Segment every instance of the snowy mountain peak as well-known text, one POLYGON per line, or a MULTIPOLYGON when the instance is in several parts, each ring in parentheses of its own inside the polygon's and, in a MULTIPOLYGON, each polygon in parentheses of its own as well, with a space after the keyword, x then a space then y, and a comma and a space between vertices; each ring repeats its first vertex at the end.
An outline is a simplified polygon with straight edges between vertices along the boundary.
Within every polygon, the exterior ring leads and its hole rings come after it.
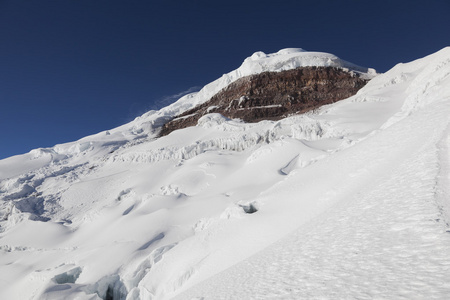
POLYGON ((164 124, 161 131, 161 136, 166 135, 175 130, 197 125, 199 118, 207 113, 219 113, 230 119, 239 119, 251 124, 264 120, 279 120, 291 116, 306 113, 327 104, 331 104, 354 95, 369 81, 355 74, 336 67, 319 67, 315 66, 309 67, 304 66, 296 69, 274 72, 266 72, 240 78, 223 89, 206 102, 187 111, 164 124))
MULTIPOLYGON (((450 47, 410 63, 402 64, 371 80, 353 96, 300 115, 291 116, 278 120, 247 123, 212 113, 201 116, 196 126, 174 131, 169 135, 157 139, 161 126, 174 116, 208 100, 224 87, 244 76, 308 64, 345 68, 353 66, 330 54, 293 49, 285 49, 273 54, 256 53, 244 61, 242 66, 204 87, 199 93, 187 95, 168 107, 147 113, 128 124, 69 143, 0 160, 0 299, 66 299, 95 300, 192 299, 379 298, 425 298, 444 299, 450 294, 449 277, 450 171, 450 47)), ((246 98, 236 98, 236 111, 246 98)), ((317 78, 323 86, 330 82, 317 78)), ((206 112, 214 112, 214 107, 206 107, 206 112)))
POLYGON ((309 52, 299 48, 286 48, 275 53, 267 54, 261 51, 256 52, 252 55, 244 60, 240 67, 224 75, 218 79, 206 85, 197 93, 192 93, 181 98, 171 105, 162 109, 158 112, 158 117, 165 117, 178 115, 209 100, 213 96, 230 84, 241 78, 248 76, 265 72, 277 72, 295 69, 302 67, 309 67, 313 66, 320 67, 334 67, 356 72, 363 78, 368 79, 374 78, 377 74, 375 70, 370 68, 361 67, 343 60, 332 54, 320 52, 309 52))
POLYGON ((280 50, 276 53, 280 55, 295 53, 302 52, 306 52, 308 51, 301 48, 285 48, 280 50))
POLYGON ((238 69, 239 72, 245 76, 268 71, 273 72, 289 70, 301 67, 308 67, 312 66, 321 67, 330 67, 345 68, 360 73, 367 78, 371 78, 376 75, 376 71, 373 69, 361 67, 343 60, 332 54, 321 52, 310 52, 300 48, 286 48, 275 53, 267 54, 261 51, 256 52, 252 55, 244 60, 243 64, 238 69))
POLYGON ((294 53, 307 52, 307 51, 301 48, 284 48, 286 49, 282 49, 275 53, 269 54, 265 54, 264 52, 260 51, 258 51, 254 53, 249 57, 245 59, 245 61, 250 60, 257 61, 255 60, 260 60, 264 58, 276 56, 280 56, 292 54, 294 53))

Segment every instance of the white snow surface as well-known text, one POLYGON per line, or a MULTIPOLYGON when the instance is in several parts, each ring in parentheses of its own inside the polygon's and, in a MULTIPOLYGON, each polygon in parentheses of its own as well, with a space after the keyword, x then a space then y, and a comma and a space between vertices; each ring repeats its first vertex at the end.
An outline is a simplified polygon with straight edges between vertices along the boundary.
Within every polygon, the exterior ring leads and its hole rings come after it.
POLYGON ((197 126, 176 131, 162 138, 155 138, 164 121, 206 100, 228 84, 240 77, 265 71, 278 71, 309 65, 342 67, 374 77, 375 72, 357 67, 329 54, 287 48, 269 56, 259 51, 245 60, 241 67, 206 86, 199 93, 188 95, 163 110, 150 112, 123 126, 73 142, 0 160, 0 299, 389 299, 447 299, 450 291, 450 47, 408 64, 399 64, 386 73, 376 76, 354 96, 304 115, 250 124, 228 119, 218 114, 207 114, 200 119, 197 126))

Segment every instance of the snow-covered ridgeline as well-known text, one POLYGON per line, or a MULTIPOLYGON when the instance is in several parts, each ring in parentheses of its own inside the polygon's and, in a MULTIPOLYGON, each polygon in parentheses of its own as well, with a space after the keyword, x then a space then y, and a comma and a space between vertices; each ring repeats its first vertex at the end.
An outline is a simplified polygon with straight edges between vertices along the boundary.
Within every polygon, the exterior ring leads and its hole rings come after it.
POLYGON ((425 106, 433 102, 447 99, 450 95, 450 86, 448 85, 450 72, 450 47, 447 47, 435 53, 409 63, 399 63, 387 72, 372 79, 367 86, 359 91, 355 97, 355 101, 386 101, 395 97, 403 99, 402 105, 399 111, 392 116, 381 128, 386 128, 396 123, 416 110, 425 106))
MULTIPOLYGON (((435 101, 435 95, 450 94, 447 87, 442 88, 441 84, 450 74, 449 68, 444 67, 450 62, 450 48, 445 48, 437 53, 411 63, 398 65, 385 74, 380 74, 348 101, 361 102, 382 102, 389 101, 391 97, 386 97, 386 88, 390 89, 391 96, 395 93, 399 97, 407 95, 400 109, 380 127, 385 128, 397 122, 419 107, 426 105, 427 101, 435 101), (428 93, 434 97, 427 97, 428 93)), ((153 162, 169 159, 189 159, 207 150, 216 149, 242 151, 261 143, 267 143, 285 137, 308 140, 313 140, 323 138, 344 138, 348 133, 343 129, 338 130, 319 117, 314 119, 304 117, 300 118, 295 118, 288 121, 281 121, 275 124, 272 129, 261 129, 258 133, 254 132, 250 134, 236 134, 231 138, 222 138, 205 141, 198 141, 194 144, 181 147, 165 148, 137 153, 126 153, 112 157, 113 161, 153 162), (290 129, 276 130, 284 125, 290 129)), ((276 71, 286 70, 298 67, 311 65, 324 66, 348 67, 353 65, 326 53, 305 52, 301 49, 285 49, 273 54, 267 55, 261 52, 257 52, 245 60, 241 67, 208 85, 197 95, 189 95, 186 99, 201 98, 205 99, 208 97, 199 97, 203 94, 207 95, 208 91, 217 90, 217 87, 232 82, 230 78, 238 78, 249 75, 253 72, 276 71)), ((226 131, 232 131, 247 130, 255 125, 238 126, 235 122, 209 114, 199 121, 199 126, 226 131)), ((185 102, 183 98, 177 102, 161 111, 169 110, 185 102)), ((356 70, 363 71, 363 68, 352 67, 356 70)))
MULTIPOLYGON (((342 60, 331 54, 316 52, 308 52, 298 48, 288 48, 272 54, 265 54, 259 51, 247 58, 239 68, 210 83, 197 93, 192 93, 181 98, 173 104, 158 111, 151 111, 129 123, 112 130, 87 137, 77 142, 58 145, 52 148, 36 149, 31 152, 34 158, 42 156, 50 156, 53 162, 69 157, 78 156, 81 152, 92 151, 96 149, 108 149, 108 151, 99 151, 100 156, 115 150, 129 142, 139 138, 152 137, 156 134, 159 127, 172 117, 206 101, 223 88, 234 81, 242 77, 267 71, 282 71, 304 66, 327 66, 347 68, 373 78, 368 86, 360 91, 353 101, 382 101, 383 97, 377 94, 377 89, 382 89, 389 86, 405 84, 409 86, 402 92, 409 95, 403 106, 402 112, 384 126, 392 124, 398 119, 406 115, 418 105, 418 101, 424 94, 432 92, 435 86, 441 87, 440 82, 448 76, 448 68, 445 67, 449 60, 440 58, 448 54, 448 48, 442 50, 434 55, 433 60, 427 57, 410 64, 400 64, 392 69, 389 73, 376 76, 376 72, 372 69, 363 68, 342 60), (420 75, 414 78, 416 74, 420 75)), ((440 93, 445 93, 442 88, 440 93)), ((422 100, 420 105, 424 105, 422 100)))
MULTIPOLYGON (((97 152, 96 156, 101 157, 109 152, 102 150, 108 148, 110 152, 127 143, 136 139, 151 138, 156 136, 160 127, 174 116, 205 102, 229 84, 243 77, 268 71, 277 72, 301 67, 312 66, 333 67, 344 68, 359 73, 362 77, 372 78, 378 75, 374 69, 360 67, 343 60, 332 54, 320 52, 309 52, 299 48, 287 48, 271 54, 266 54, 260 51, 256 52, 245 60, 239 68, 228 73, 203 87, 199 92, 189 94, 182 97, 174 103, 157 111, 150 111, 130 122, 119 127, 83 138, 76 142, 57 145, 51 148, 44 148, 32 150, 32 157, 36 158, 44 156, 49 157, 54 162, 70 157, 79 157, 81 152, 86 153, 86 151, 93 153, 97 152)), ((4 177, 0 169, 0 178, 4 177)))
POLYGON ((176 102, 160 110, 157 114, 158 118, 164 118, 168 116, 175 116, 207 101, 218 92, 233 82, 243 77, 264 72, 277 72, 289 70, 301 67, 315 66, 322 67, 333 67, 342 68, 359 73, 363 77, 371 79, 377 75, 375 69, 361 67, 343 60, 332 54, 320 52, 312 52, 306 51, 300 48, 287 48, 271 54, 266 54, 261 51, 256 52, 245 60, 239 68, 228 73, 203 87, 199 92, 187 95, 181 98, 176 102))

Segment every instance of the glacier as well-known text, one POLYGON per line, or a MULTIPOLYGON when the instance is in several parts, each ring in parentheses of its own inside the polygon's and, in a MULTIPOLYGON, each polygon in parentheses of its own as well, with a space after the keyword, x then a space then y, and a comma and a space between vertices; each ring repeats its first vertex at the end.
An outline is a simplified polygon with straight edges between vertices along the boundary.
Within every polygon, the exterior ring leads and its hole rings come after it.
POLYGON ((69 143, 33 150, 29 153, 0 160, 0 299, 274 299, 323 298, 327 299, 422 298, 444 299, 450 292, 450 189, 450 47, 409 63, 399 64, 384 74, 346 62, 331 54, 288 48, 272 54, 257 52, 245 60, 239 68, 159 111, 151 111, 122 126, 69 143), (241 77, 266 71, 283 71, 303 66, 333 66, 356 72, 372 80, 354 96, 308 113, 274 121, 251 123, 228 119, 218 114, 207 114, 200 119, 197 126, 175 131, 158 139, 159 128, 170 118, 204 102, 227 85, 241 77))

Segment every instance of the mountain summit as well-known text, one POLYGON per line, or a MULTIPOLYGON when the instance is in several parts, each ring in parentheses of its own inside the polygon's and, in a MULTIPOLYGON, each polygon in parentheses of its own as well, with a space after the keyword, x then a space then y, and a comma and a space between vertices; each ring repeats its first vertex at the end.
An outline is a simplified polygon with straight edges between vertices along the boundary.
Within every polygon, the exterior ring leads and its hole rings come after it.
POLYGON ((72 142, 0 160, 0 299, 192 299, 381 298, 445 298, 450 292, 449 277, 450 169, 450 47, 407 64, 399 64, 384 74, 346 62, 331 54, 288 48, 273 54, 257 52, 245 60, 239 68, 159 111, 151 111, 122 126, 72 142))
POLYGON ((240 119, 246 122, 257 122, 263 120, 279 120, 289 116, 304 113, 317 108, 352 96, 368 82, 352 71, 345 69, 329 67, 314 67, 300 67, 290 70, 275 72, 265 72, 240 78, 217 93, 209 100, 175 117, 163 125, 161 134, 165 135, 175 130, 196 125, 201 116, 211 113, 219 113, 227 118, 240 119))

